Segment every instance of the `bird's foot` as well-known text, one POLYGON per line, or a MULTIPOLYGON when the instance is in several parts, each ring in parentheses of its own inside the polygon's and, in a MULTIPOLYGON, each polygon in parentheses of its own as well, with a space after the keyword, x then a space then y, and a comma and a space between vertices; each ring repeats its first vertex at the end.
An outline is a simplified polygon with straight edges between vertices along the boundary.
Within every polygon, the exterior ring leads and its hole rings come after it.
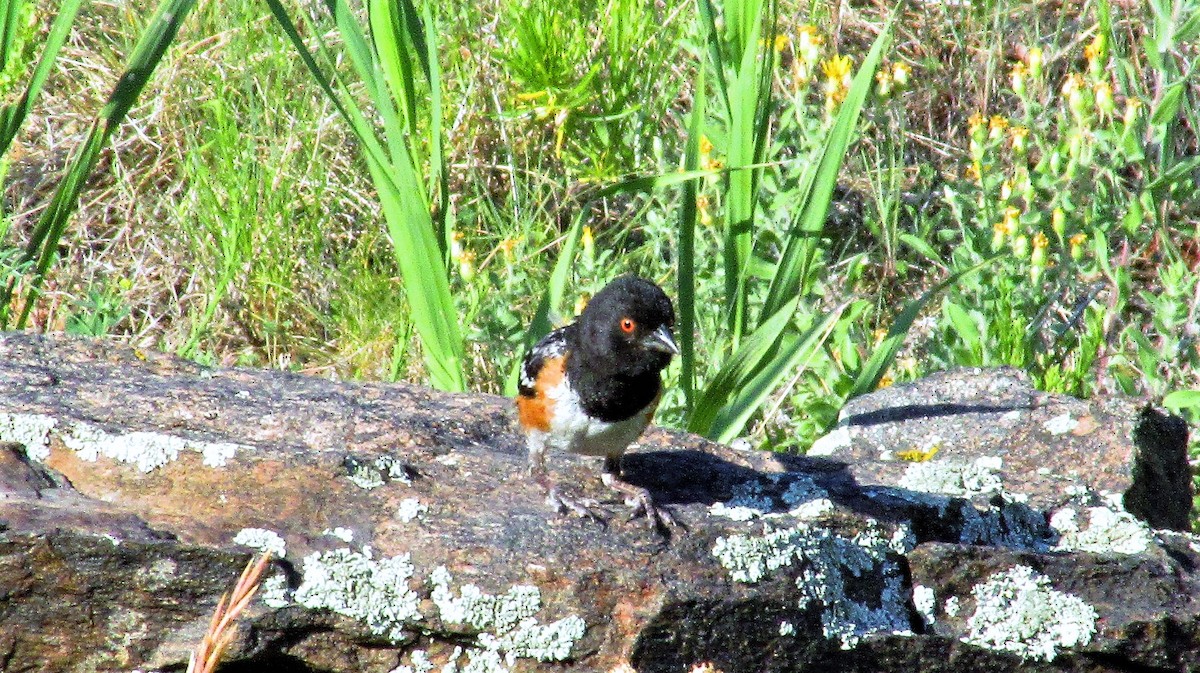
POLYGON ((606 520, 599 514, 597 509, 598 503, 591 499, 579 498, 565 495, 556 487, 550 487, 547 491, 546 501, 557 513, 571 513, 581 518, 587 518, 605 524, 606 520))
POLYGON ((626 492, 628 496, 625 503, 633 508, 629 520, 631 521, 641 516, 645 516, 650 527, 657 532, 663 532, 674 526, 678 525, 676 520, 668 509, 657 505, 648 490, 625 484, 630 488, 626 492))

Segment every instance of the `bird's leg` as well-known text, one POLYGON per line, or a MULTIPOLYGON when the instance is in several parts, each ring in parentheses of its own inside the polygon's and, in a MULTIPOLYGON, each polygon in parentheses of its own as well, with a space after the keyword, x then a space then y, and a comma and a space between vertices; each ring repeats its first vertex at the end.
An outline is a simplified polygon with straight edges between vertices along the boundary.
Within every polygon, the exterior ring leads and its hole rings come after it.
POLYGON ((663 529, 677 523, 667 509, 656 505, 648 490, 625 481, 621 476, 621 462, 622 454, 605 456, 602 480, 605 485, 625 496, 625 503, 633 508, 631 519, 644 514, 652 528, 663 529))
POLYGON ((555 511, 561 513, 569 511, 578 516, 604 522, 603 518, 590 508, 588 501, 564 495, 550 477, 545 466, 544 450, 531 447, 528 456, 528 465, 529 475, 546 492, 546 501, 555 511))

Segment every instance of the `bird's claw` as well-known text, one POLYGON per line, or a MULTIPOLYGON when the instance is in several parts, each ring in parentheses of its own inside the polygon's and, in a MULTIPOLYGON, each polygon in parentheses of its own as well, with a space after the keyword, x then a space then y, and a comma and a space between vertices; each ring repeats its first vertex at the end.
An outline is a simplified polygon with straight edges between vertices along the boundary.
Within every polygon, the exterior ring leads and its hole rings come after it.
POLYGON ((546 499, 548 504, 558 513, 571 513, 581 518, 587 518, 600 523, 606 523, 606 520, 595 511, 598 503, 593 500, 566 496, 554 488, 549 491, 546 499))
POLYGON ((667 508, 656 505, 648 491, 643 491, 627 499, 626 504, 633 508, 629 518, 630 522, 640 516, 645 516, 650 527, 656 531, 664 531, 671 527, 678 525, 675 519, 667 508))

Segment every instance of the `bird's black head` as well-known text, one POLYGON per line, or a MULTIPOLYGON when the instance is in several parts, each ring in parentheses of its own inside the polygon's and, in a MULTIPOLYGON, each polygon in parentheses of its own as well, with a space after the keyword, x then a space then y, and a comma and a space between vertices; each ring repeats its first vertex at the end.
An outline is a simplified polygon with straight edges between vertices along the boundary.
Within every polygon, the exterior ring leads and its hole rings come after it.
POLYGON ((612 373, 631 377, 660 372, 668 365, 673 355, 679 352, 672 334, 675 318, 671 302, 661 288, 649 281, 636 276, 629 275, 614 280, 592 298, 579 318, 577 348, 586 353, 587 360, 612 373))

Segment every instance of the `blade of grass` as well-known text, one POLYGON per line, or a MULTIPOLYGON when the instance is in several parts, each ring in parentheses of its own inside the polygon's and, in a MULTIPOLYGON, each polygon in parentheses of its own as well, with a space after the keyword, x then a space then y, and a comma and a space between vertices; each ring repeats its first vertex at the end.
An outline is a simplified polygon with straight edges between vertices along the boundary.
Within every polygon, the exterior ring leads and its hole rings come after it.
POLYGON ((727 399, 723 402, 706 435, 719 442, 728 443, 742 433, 750 419, 767 401, 773 392, 786 377, 793 375, 797 366, 807 366, 823 346, 849 303, 845 303, 830 312, 801 335, 784 333, 773 353, 754 374, 731 390, 727 399))
POLYGON ((863 106, 874 84, 874 76, 890 36, 895 14, 893 14, 873 44, 866 58, 856 74, 834 124, 821 151, 820 160, 813 165, 802 182, 803 208, 787 238, 787 242, 771 282, 762 312, 763 317, 772 315, 796 294, 805 292, 809 284, 810 269, 836 184, 841 165, 848 149, 863 106))
POLYGON ((708 436, 721 409, 732 399, 738 387, 760 370, 790 322, 801 299, 797 296, 759 326, 723 364, 703 391, 688 421, 688 430, 708 436))
MULTIPOLYGON (((23 328, 40 292, 41 285, 56 255, 59 241, 71 216, 77 207, 80 194, 112 135, 127 115, 175 37, 180 25, 192 8, 195 0, 165 0, 158 5, 146 29, 135 46, 127 67, 117 82, 98 118, 94 121, 84 142, 69 161, 66 174, 57 187, 49 205, 39 218, 24 254, 24 261, 35 261, 24 305, 16 324, 17 329, 23 328)), ((5 319, 16 281, 12 278, 0 296, 0 306, 5 307, 5 319)))
MULTIPOLYGON (((576 252, 586 218, 584 208, 579 208, 572 224, 564 238, 563 245, 551 275, 547 289, 539 304, 524 340, 524 347, 528 349, 553 329, 553 315, 559 311, 572 268, 575 263, 576 252)), ((505 381, 505 396, 516 396, 522 360, 517 360, 505 381)))
POLYGON ((919 298, 909 301, 902 312, 891 325, 887 334, 864 364, 847 396, 848 399, 874 390, 898 353, 909 330, 928 302, 964 277, 977 271, 999 259, 1003 255, 998 255, 987 259, 973 266, 952 274, 922 294, 919 298))
MULTIPOLYGON (((381 203, 385 221, 406 290, 412 321, 420 336, 425 363, 431 383, 442 390, 465 390, 464 345, 451 292, 444 253, 445 239, 435 228, 429 190, 415 161, 421 143, 415 132, 406 131, 392 100, 408 95, 415 100, 415 90, 404 93, 405 81, 390 81, 386 73, 416 72, 412 65, 379 67, 373 50, 345 0, 332 1, 333 16, 357 73, 362 80, 383 123, 386 151, 370 121, 350 93, 350 85, 340 78, 329 80, 300 36, 294 22, 278 0, 266 0, 274 16, 296 48, 307 68, 358 138, 381 203)), ((421 59, 436 53, 436 26, 428 26, 428 32, 421 33, 414 6, 407 0, 401 0, 400 7, 376 9, 386 18, 397 14, 402 20, 379 20, 372 28, 379 33, 392 29, 409 31, 407 38, 379 35, 383 42, 404 49, 388 51, 382 58, 421 59), (427 46, 428 53, 418 54, 418 46, 427 46)), ((440 119, 430 123, 430 133, 440 136, 440 119)), ((436 71, 431 65, 423 71, 433 75, 436 71)), ((438 84, 430 81, 431 90, 438 90, 438 84)), ((440 139, 430 147, 441 148, 440 139)))
MULTIPOLYGON (((23 94, 17 103, 3 106, 0 110, 0 155, 5 155, 42 89, 60 50, 68 35, 81 6, 83 0, 63 0, 42 48, 31 78, 23 94)), ((6 22, 18 20, 19 9, 23 3, 10 0, 7 4, 6 22)), ((13 26, 6 26, 6 38, 11 38, 13 26)))
MULTIPOLYGON (((679 327, 677 331, 681 354, 681 382, 684 393, 686 413, 690 416, 695 402, 695 337, 696 317, 695 294, 694 239, 698 213, 697 204, 698 191, 696 181, 689 180, 682 183, 682 200, 678 233, 677 292, 679 311, 679 327)), ((700 68, 693 97, 693 107, 689 121, 688 136, 684 160, 684 173, 694 172, 699 168, 701 139, 704 130, 706 85, 705 68, 700 68)))

